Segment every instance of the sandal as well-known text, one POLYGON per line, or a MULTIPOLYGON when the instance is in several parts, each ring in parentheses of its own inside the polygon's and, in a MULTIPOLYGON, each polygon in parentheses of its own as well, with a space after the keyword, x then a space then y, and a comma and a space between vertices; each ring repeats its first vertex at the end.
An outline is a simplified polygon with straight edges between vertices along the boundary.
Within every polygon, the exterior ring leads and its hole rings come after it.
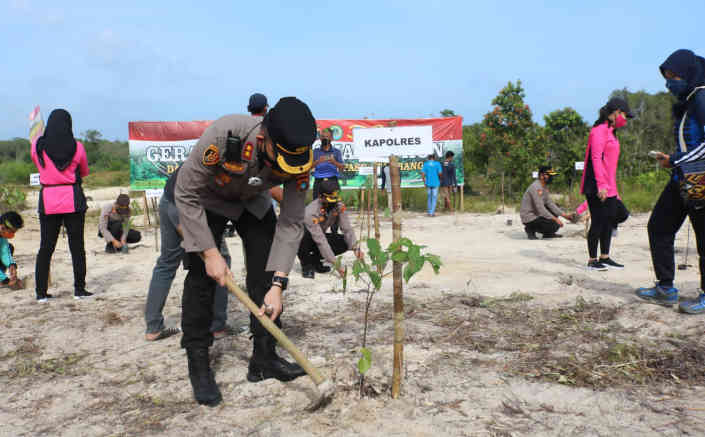
POLYGON ((157 336, 151 339, 150 339, 146 337, 144 338, 148 341, 156 341, 164 339, 172 336, 177 334, 181 332, 182 331, 178 328, 175 327, 171 328, 165 328, 160 331, 157 336))

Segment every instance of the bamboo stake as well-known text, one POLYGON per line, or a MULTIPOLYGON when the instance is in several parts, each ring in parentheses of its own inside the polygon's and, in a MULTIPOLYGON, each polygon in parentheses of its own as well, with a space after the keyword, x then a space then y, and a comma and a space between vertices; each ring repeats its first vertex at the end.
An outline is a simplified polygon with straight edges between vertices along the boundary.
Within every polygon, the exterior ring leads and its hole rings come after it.
MULTIPOLYGON (((393 276, 394 334, 393 372, 392 381, 392 398, 399 398, 402 374, 403 358, 404 326, 403 299, 402 266, 400 262, 393 262, 393 276)), ((392 187, 393 209, 392 217, 393 241, 398 241, 401 237, 401 203, 400 170, 397 157, 392 155, 390 158, 390 176, 392 187)))

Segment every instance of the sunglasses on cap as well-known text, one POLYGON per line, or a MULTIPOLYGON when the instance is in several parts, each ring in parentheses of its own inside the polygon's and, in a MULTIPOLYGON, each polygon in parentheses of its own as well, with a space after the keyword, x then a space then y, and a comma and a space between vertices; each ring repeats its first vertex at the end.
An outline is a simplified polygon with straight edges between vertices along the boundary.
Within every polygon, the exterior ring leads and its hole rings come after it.
POLYGON ((321 197, 328 203, 336 203, 340 201, 339 191, 335 191, 331 193, 321 193, 321 197))

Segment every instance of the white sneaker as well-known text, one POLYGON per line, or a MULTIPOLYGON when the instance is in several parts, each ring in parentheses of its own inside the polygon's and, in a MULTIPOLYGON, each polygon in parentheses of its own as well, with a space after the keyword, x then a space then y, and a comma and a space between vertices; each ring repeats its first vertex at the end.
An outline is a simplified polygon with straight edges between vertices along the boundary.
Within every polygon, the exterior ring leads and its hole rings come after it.
POLYGON ((39 303, 43 303, 48 302, 48 298, 42 298, 40 299, 36 299, 36 302, 39 303))

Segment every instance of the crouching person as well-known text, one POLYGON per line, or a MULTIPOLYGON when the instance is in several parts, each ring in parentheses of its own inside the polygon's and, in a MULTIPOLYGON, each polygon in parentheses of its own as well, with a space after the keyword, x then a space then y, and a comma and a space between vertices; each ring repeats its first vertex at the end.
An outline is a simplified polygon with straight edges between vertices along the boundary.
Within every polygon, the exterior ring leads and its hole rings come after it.
POLYGON ((15 232, 23 227, 23 219, 18 213, 11 211, 0 216, 0 284, 8 286, 15 291, 24 287, 22 281, 18 278, 17 271, 17 265, 14 260, 14 246, 9 243, 9 239, 14 238, 15 232))
POLYGON ((141 232, 129 228, 131 212, 130 207, 130 197, 126 194, 120 194, 114 204, 107 204, 102 208, 99 221, 99 231, 98 236, 105 239, 106 243, 105 251, 108 253, 115 253, 128 243, 133 244, 141 241, 141 232))
POLYGON ((566 214, 552 201, 549 195, 548 187, 557 173, 547 166, 541 166, 538 173, 538 180, 534 181, 528 188, 523 196, 520 208, 520 218, 525 227, 525 231, 529 240, 537 240, 536 232, 542 234, 544 239, 549 238, 558 238, 563 236, 556 233, 563 224, 559 217, 565 218, 569 220, 573 220, 573 214, 566 214))
MULTIPOLYGON (((358 247, 356 237, 346 212, 345 206, 340 199, 337 183, 333 180, 323 180, 319 186, 319 197, 315 199, 306 207, 304 224, 305 230, 298 253, 302 268, 302 277, 314 279, 315 272, 322 273, 330 272, 330 267, 324 266, 322 260, 335 264, 335 256, 350 250, 354 250, 357 257, 362 258, 362 253, 358 247), (342 235, 336 232, 325 232, 336 225, 343 231, 342 235)), ((338 272, 343 276, 344 272, 342 269, 338 272)))

